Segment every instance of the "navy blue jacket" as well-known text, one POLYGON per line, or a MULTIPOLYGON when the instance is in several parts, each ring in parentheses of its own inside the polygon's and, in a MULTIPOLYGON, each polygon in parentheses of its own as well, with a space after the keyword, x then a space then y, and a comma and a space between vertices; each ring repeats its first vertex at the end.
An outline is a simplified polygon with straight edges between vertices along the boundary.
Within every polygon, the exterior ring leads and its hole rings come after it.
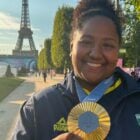
MULTIPOLYGON (((26 102, 25 102, 20 111, 20 119, 16 128, 15 133, 12 140, 51 140, 58 135, 67 131, 66 123, 68 114, 75 105, 79 103, 79 99, 78 99, 74 84, 73 75, 74 74, 70 74, 62 83, 43 90, 41 93, 36 94, 26 102)), ((98 102, 100 104, 107 110, 110 116, 111 120, 111 129, 106 139, 109 140, 140 140, 140 83, 136 82, 133 78, 121 70, 122 69, 117 68, 115 74, 122 79, 122 84, 117 88, 109 94, 105 94, 98 102)))

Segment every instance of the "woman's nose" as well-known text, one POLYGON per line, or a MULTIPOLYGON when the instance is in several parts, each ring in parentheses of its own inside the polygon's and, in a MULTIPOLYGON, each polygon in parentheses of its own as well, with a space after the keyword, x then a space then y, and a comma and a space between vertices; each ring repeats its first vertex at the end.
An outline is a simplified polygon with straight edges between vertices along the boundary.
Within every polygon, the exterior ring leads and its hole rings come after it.
POLYGON ((95 59, 96 58, 100 58, 102 56, 102 52, 100 47, 98 46, 100 45, 97 45, 93 46, 90 50, 89 55, 90 57, 95 59))

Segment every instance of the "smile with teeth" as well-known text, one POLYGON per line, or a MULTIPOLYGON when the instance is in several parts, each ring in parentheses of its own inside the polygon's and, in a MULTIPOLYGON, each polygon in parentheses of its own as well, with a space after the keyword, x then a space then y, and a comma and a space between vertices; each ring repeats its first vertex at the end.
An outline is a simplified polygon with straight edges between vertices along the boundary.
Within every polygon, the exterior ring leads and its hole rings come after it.
POLYGON ((90 63, 86 63, 90 66, 95 67, 101 67, 101 64, 90 63))

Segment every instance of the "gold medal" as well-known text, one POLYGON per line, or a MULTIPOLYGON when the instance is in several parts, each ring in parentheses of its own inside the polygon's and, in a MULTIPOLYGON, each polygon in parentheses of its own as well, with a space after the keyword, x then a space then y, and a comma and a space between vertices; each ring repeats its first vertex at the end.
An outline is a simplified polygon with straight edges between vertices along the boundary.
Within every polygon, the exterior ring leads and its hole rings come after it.
POLYGON ((71 111, 68 116, 68 120, 67 123, 68 127, 68 131, 73 133, 79 136, 85 140, 104 140, 109 132, 110 128, 110 118, 106 110, 100 105, 96 103, 92 102, 84 102, 75 106, 71 111))

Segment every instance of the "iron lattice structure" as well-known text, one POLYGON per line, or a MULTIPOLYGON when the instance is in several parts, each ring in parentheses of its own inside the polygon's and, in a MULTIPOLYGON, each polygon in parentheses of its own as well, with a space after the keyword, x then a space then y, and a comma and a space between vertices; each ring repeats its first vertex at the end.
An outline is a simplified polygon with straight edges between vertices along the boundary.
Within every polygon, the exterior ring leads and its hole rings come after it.
POLYGON ((37 56, 38 52, 35 47, 35 46, 32 35, 34 33, 31 31, 30 22, 29 11, 28 4, 28 0, 22 0, 22 10, 21 17, 20 30, 17 32, 19 33, 16 45, 15 50, 13 50, 13 55, 19 55, 30 56, 28 55, 32 56, 30 55, 34 56, 37 56), (28 39, 29 41, 30 50, 28 51, 22 50, 23 46, 23 41, 24 39, 28 39))

